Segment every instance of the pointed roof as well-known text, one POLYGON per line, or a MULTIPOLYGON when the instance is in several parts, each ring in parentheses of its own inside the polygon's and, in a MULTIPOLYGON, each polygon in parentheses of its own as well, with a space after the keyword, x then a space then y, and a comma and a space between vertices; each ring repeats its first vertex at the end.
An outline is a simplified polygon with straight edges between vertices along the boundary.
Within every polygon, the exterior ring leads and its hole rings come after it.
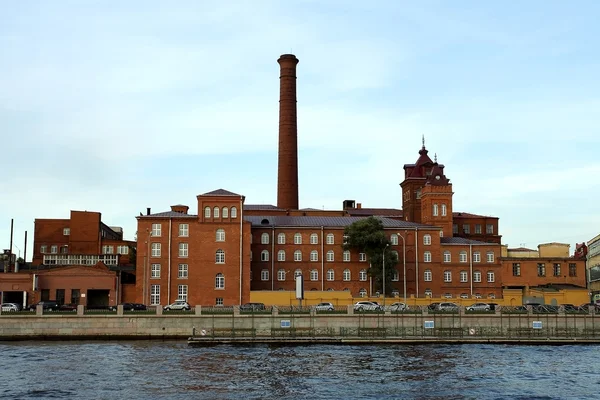
POLYGON ((221 188, 221 189, 214 190, 210 192, 205 193, 199 196, 236 196, 238 197, 242 195, 237 194, 221 188))

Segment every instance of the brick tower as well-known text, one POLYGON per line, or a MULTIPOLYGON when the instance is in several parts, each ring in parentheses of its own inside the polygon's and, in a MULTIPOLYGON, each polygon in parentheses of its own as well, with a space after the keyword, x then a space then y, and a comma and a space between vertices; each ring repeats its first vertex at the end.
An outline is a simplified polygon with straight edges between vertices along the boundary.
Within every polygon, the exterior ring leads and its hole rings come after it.
POLYGON ((278 60, 280 67, 280 95, 279 118, 279 138, 278 161, 277 207, 284 209, 293 209, 297 210, 299 205, 298 196, 298 166, 297 143, 297 110, 296 87, 296 67, 299 61, 294 54, 282 54, 278 60))

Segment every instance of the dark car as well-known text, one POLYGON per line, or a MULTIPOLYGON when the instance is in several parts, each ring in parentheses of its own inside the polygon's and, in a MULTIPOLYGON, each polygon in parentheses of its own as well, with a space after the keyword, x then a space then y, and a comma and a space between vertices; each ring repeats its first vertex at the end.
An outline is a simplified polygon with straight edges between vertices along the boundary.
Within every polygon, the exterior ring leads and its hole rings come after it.
POLYGON ((240 306, 240 311, 265 311, 266 309, 264 303, 247 303, 240 306))
POLYGON ((438 306, 441 304, 438 302, 434 302, 432 303, 427 306, 428 310, 433 311, 438 309, 438 306))
POLYGON ((28 307, 29 311, 36 311, 37 305, 41 305, 44 311, 57 311, 59 310, 59 306, 57 302, 55 301, 40 301, 40 302, 33 304, 32 304, 28 307))
POLYGON ((564 312, 578 312, 580 311, 579 307, 576 306, 572 304, 563 304, 562 307, 563 305, 564 312))
POLYGON ((59 311, 77 311, 77 304, 64 304, 59 307, 59 311))
POLYGON ((583 311, 588 311, 590 307, 596 312, 599 312, 600 310, 600 304, 594 303, 585 303, 581 305, 580 304, 579 309, 583 311))
MULTIPOLYGON (((147 306, 143 304, 137 303, 124 303, 122 304, 123 308, 123 311, 145 311, 147 310, 147 306)), ((113 311, 117 311, 117 306, 111 306, 110 305, 109 310, 113 311)))

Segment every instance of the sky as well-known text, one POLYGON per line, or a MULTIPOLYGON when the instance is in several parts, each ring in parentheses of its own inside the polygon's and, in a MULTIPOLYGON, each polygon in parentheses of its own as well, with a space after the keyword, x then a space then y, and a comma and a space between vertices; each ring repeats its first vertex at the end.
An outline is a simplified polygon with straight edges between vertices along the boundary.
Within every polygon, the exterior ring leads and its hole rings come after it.
POLYGON ((431 156, 436 154, 454 188, 453 210, 500 217, 499 228, 504 245, 531 247, 550 242, 581 243, 600 233, 600 76, 600 3, 593 1, 482 2, 478 1, 262 1, 47 1, 3 2, 0 13, 0 166, 3 188, 0 198, 0 248, 9 248, 10 222, 14 219, 14 253, 24 254, 24 231, 29 231, 28 257, 30 261, 35 218, 69 218, 70 210, 100 211, 106 225, 123 227, 126 239, 134 239, 138 215, 150 206, 153 212, 168 211, 173 204, 189 204, 191 213, 197 213, 196 195, 221 188, 245 195, 247 204, 276 204, 279 79, 278 56, 289 52, 298 56, 297 81, 300 208, 341 209, 344 199, 354 199, 365 207, 400 208, 403 165, 416 162, 423 135, 431 156))

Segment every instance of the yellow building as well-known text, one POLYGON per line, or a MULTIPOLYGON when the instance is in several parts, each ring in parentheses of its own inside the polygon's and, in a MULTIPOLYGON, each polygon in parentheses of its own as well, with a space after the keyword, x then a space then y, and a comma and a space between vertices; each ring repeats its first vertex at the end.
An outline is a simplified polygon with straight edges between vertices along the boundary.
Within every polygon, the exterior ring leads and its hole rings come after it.
POLYGON ((586 266, 586 270, 588 279, 588 287, 592 293, 594 301, 597 299, 600 299, 600 234, 588 241, 587 246, 588 250, 586 266))

